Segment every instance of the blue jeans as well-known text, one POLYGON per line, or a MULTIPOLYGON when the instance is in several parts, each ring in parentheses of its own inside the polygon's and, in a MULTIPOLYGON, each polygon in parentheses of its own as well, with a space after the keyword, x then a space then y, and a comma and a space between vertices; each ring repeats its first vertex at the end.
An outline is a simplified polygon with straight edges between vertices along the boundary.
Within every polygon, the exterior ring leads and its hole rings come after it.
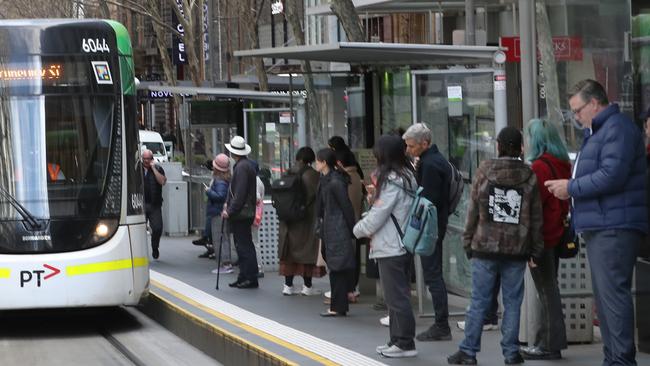
POLYGON ((617 365, 636 365, 636 350, 634 342, 634 310, 631 290, 633 273, 639 244, 643 239, 643 234, 637 231, 629 230, 602 230, 598 231, 587 231, 582 234, 586 242, 587 254, 591 271, 592 285, 596 302, 598 316, 603 343, 604 360, 602 366, 617 365))
POLYGON ((485 318, 491 307, 494 295, 497 278, 500 277, 504 311, 501 329, 502 333, 502 339, 501 344, 504 357, 509 359, 519 353, 519 346, 518 342, 521 306, 523 298, 524 284, 525 261, 501 260, 493 260, 475 258, 471 259, 472 276, 472 292, 470 308, 466 315, 465 338, 458 347, 468 355, 475 356, 480 350, 481 335, 485 318))

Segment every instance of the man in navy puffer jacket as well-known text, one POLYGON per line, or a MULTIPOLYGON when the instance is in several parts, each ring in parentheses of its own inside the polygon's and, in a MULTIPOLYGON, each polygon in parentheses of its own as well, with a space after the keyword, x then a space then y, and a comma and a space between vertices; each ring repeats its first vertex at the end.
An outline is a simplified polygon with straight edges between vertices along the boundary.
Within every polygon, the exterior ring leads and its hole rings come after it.
POLYGON ((570 95, 569 103, 575 118, 585 129, 585 138, 573 169, 572 179, 547 181, 546 185, 551 193, 561 199, 572 198, 573 214, 572 219, 577 233, 581 234, 586 244, 588 258, 590 262, 593 287, 604 346, 604 365, 635 365, 634 318, 631 290, 631 284, 638 248, 648 229, 648 215, 646 205, 646 175, 645 147, 640 129, 626 116, 620 112, 617 104, 609 104, 603 86, 593 80, 583 80, 575 85, 570 95))

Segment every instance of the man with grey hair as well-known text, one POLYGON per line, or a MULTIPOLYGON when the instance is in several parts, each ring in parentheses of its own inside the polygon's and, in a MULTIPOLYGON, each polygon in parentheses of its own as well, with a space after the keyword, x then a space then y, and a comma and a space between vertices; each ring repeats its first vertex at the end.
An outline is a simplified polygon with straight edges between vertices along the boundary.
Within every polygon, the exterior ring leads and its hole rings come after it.
POLYGON ((547 180, 544 185, 559 199, 572 199, 572 222, 575 230, 586 243, 587 255, 590 265, 593 288, 603 342, 604 356, 603 365, 636 365, 634 337, 634 310, 631 291, 631 285, 638 248, 648 230, 648 215, 646 207, 646 191, 645 182, 646 166, 645 145, 639 128, 625 115, 621 113, 617 104, 609 104, 605 90, 597 81, 587 79, 577 83, 570 93, 569 103, 575 119, 584 127, 585 137, 573 168, 572 179, 547 180))
POLYGON ((417 160, 416 167, 416 178, 418 183, 423 189, 422 195, 429 200, 436 206, 438 219, 438 238, 434 255, 420 257, 423 270, 424 280, 431 294, 435 315, 435 323, 427 330, 417 335, 416 339, 420 341, 438 341, 451 339, 451 333, 448 320, 449 314, 448 307, 447 292, 442 273, 442 245, 446 231, 449 213, 449 192, 451 177, 451 168, 448 162, 438 149, 436 145, 432 143, 432 132, 424 123, 416 123, 409 127, 402 137, 406 143, 408 155, 417 160))

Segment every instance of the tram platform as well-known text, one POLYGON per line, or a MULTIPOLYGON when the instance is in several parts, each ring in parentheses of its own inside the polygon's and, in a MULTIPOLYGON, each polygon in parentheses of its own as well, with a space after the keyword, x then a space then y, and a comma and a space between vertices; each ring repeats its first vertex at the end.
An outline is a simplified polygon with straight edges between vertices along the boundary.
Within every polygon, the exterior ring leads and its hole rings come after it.
MULTIPOLYGON (((416 342, 418 357, 406 359, 388 359, 380 357, 375 351, 375 347, 388 341, 388 328, 381 326, 378 320, 386 313, 374 310, 375 296, 362 294, 358 303, 352 304, 347 317, 323 318, 318 315, 328 307, 323 304, 323 296, 283 296, 281 292, 284 279, 275 272, 266 272, 258 289, 248 290, 229 288, 228 283, 235 280, 236 274, 221 274, 219 290, 215 289, 217 275, 210 273, 216 266, 216 261, 197 258, 204 248, 191 245, 192 237, 163 237, 161 241, 160 258, 151 262, 151 296, 143 310, 150 316, 195 346, 225 365, 262 365, 266 364, 303 365, 447 365, 446 357, 456 351, 464 333, 454 326, 463 317, 451 317, 453 340, 440 342, 416 342)), ((563 361, 527 361, 526 365, 594 365, 602 362, 602 345, 596 337, 595 343, 570 345, 563 353, 563 361)), ((496 331, 483 332, 482 350, 477 357, 480 365, 503 365, 500 344, 501 333, 496 331)), ((313 286, 321 292, 329 290, 329 281, 325 278, 315 279, 313 286)), ((433 320, 426 318, 416 318, 418 332, 425 330, 433 320)), ((650 365, 650 354, 638 353, 637 360, 639 365, 650 365)), ((462 307, 454 307, 454 299, 450 311, 460 311, 462 307)), ((296 278, 293 284, 302 286, 301 278, 296 278)))

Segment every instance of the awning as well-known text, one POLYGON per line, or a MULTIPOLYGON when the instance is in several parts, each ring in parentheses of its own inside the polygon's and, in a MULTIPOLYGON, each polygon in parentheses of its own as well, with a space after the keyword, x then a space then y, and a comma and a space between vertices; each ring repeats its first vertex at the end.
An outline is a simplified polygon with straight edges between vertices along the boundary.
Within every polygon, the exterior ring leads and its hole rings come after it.
POLYGON ((491 64, 496 52, 501 52, 499 47, 485 46, 462 46, 419 44, 357 42, 339 42, 339 43, 299 46, 282 47, 235 51, 234 56, 240 57, 286 58, 287 59, 346 63, 368 65, 421 65, 444 64, 491 64))
POLYGON ((155 85, 139 85, 138 90, 147 90, 161 92, 166 92, 179 95, 208 95, 226 98, 238 98, 252 100, 259 100, 289 103, 291 98, 285 94, 270 92, 263 92, 251 90, 231 88, 220 88, 198 87, 177 86, 155 85))
MULTIPOLYGON (((465 9, 465 0, 450 0, 442 1, 420 0, 353 0, 353 3, 359 15, 363 17, 364 13, 373 14, 410 13, 443 11, 454 9, 465 9)), ((333 15, 329 3, 310 7, 305 10, 306 15, 333 15)), ((479 4, 475 3, 475 7, 501 8, 505 8, 508 4, 498 0, 488 0, 479 4)))

